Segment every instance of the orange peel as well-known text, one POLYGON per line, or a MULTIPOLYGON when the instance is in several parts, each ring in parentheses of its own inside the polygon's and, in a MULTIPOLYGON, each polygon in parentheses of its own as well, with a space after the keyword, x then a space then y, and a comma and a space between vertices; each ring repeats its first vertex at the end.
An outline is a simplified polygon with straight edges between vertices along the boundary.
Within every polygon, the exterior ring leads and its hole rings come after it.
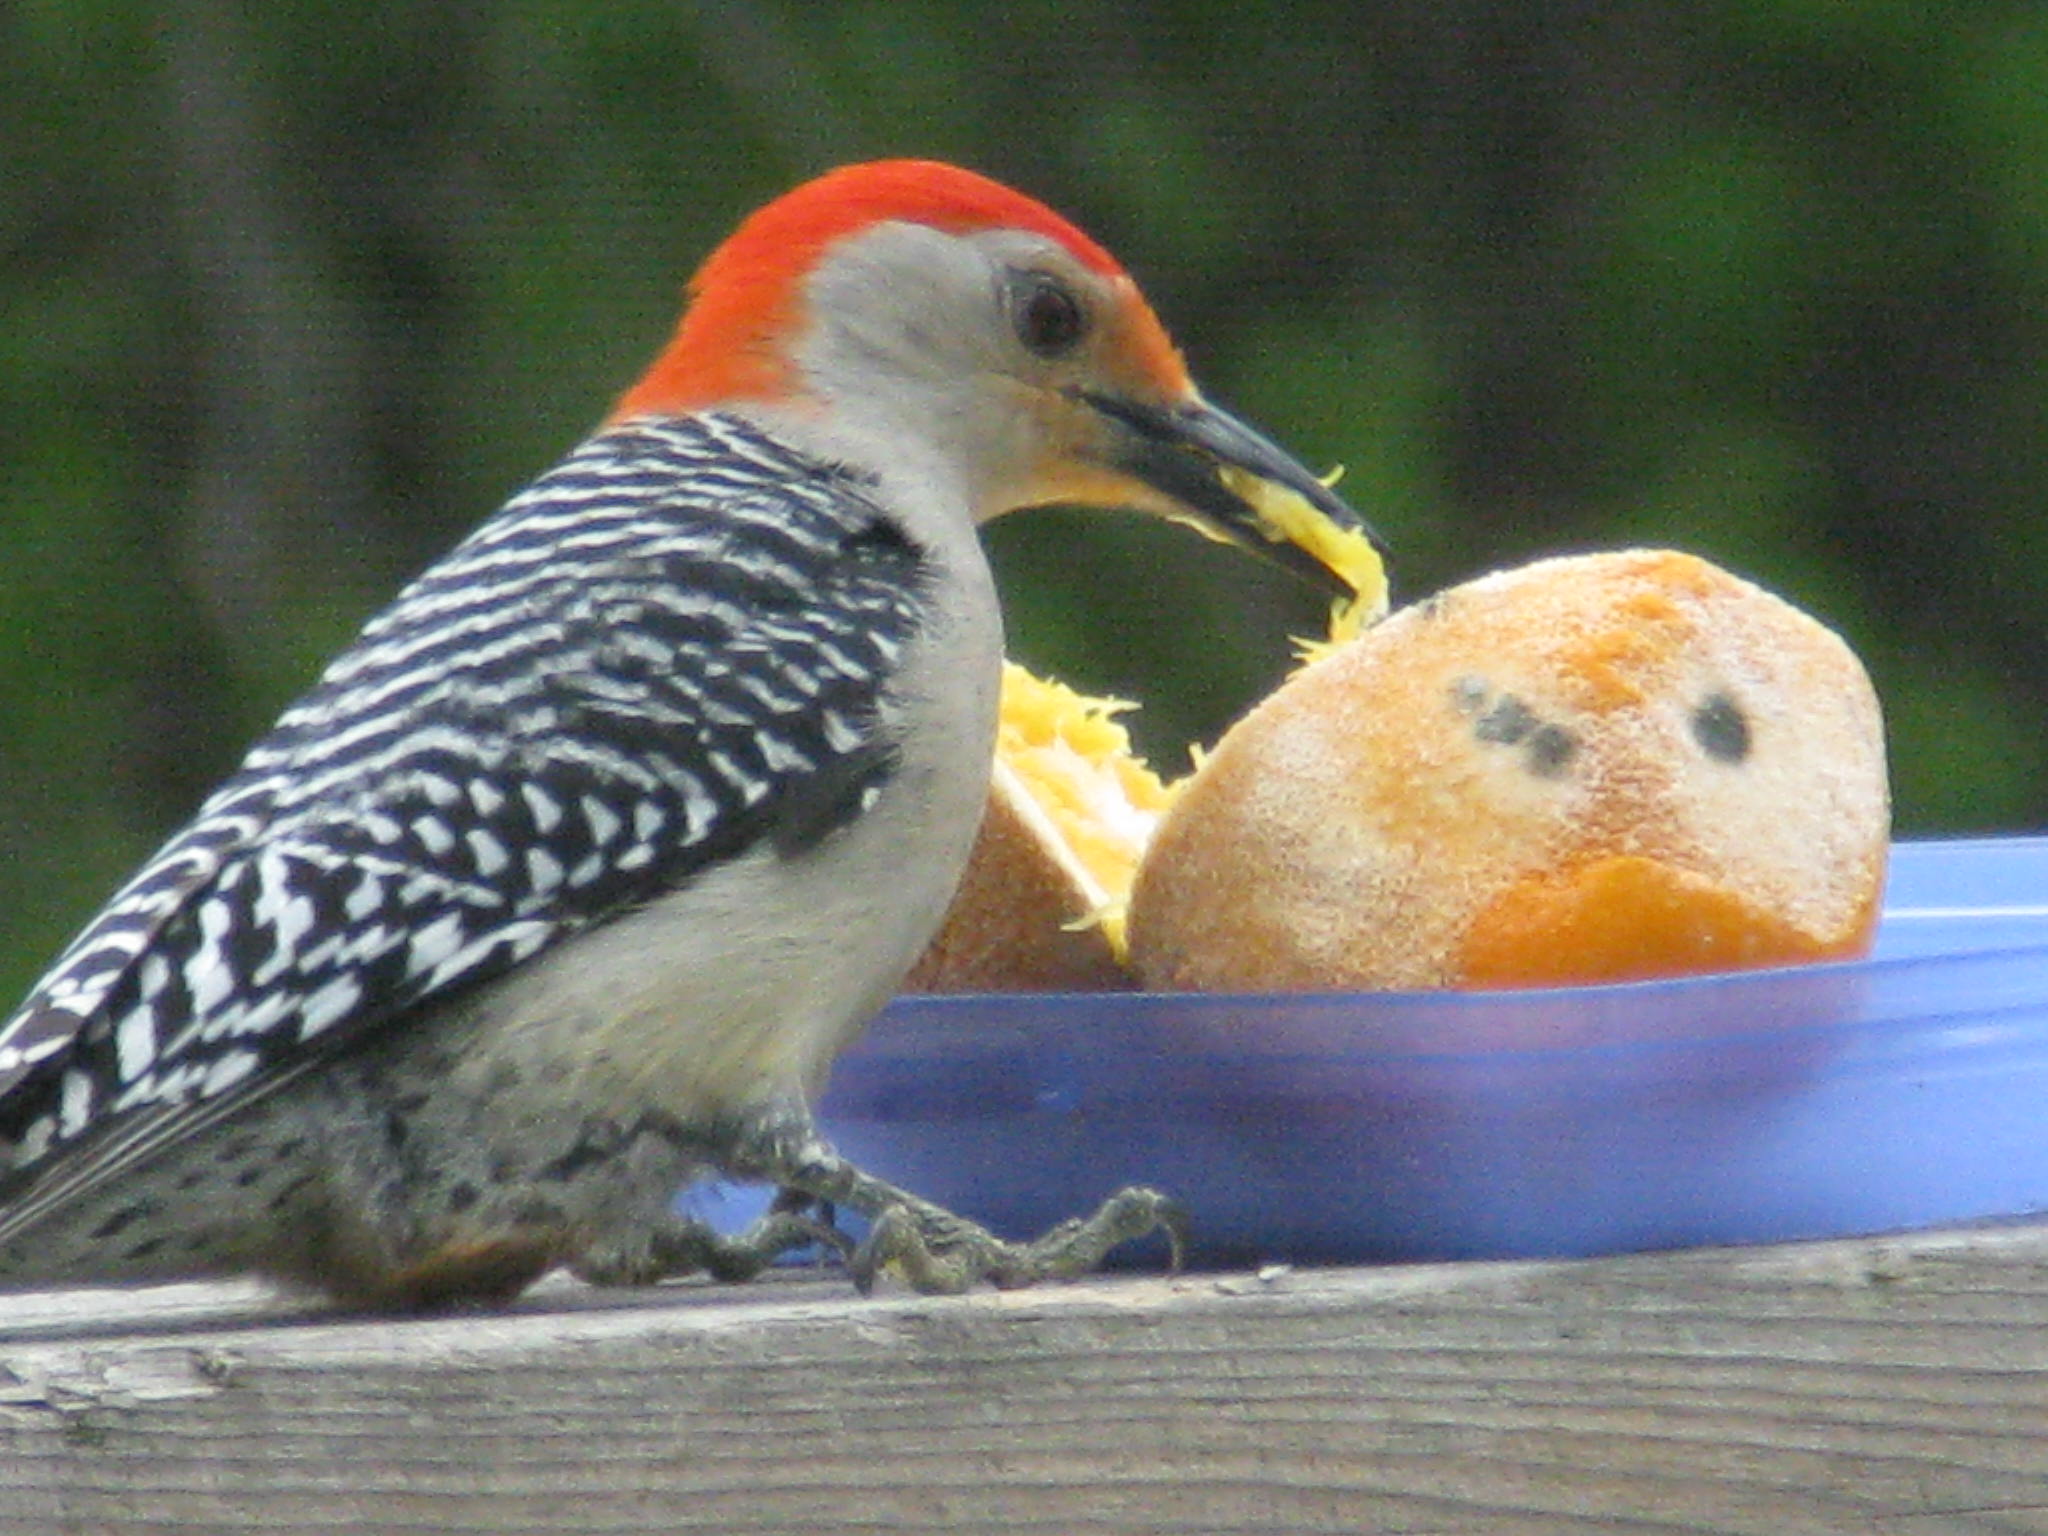
POLYGON ((1882 728, 1875 690, 1847 644, 1775 596, 1690 555, 1640 549, 1546 561, 1480 579, 1405 610, 1306 666, 1229 732, 1177 794, 1142 862, 1129 907, 1131 963, 1143 985, 1164 990, 1366 989, 1559 985, 1842 958, 1866 952, 1879 910, 1890 827, 1882 728))

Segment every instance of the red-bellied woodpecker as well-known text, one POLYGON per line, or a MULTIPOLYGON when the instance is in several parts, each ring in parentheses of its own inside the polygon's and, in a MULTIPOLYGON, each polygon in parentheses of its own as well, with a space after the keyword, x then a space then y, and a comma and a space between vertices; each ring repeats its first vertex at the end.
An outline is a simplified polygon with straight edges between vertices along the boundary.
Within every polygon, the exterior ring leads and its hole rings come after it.
POLYGON ((943 165, 905 161, 846 167, 755 213, 702 267, 676 338, 598 432, 399 594, 63 955, 0 1034, 0 1282, 156 1278, 252 1269, 377 1306, 508 1295, 558 1263, 598 1280, 637 1281, 695 1269, 742 1275, 813 1232, 803 1201, 845 1205, 875 1221, 855 1274, 886 1267, 932 1290, 1079 1272, 1116 1243, 1178 1219, 1156 1192, 1130 1189, 1034 1244, 1010 1244, 851 1167, 814 1133, 807 1103, 837 1054, 886 998, 932 932, 961 869, 987 793, 1002 634, 976 525, 1009 510, 1056 501, 1133 507, 1184 520, 1319 573, 1239 492, 1279 484, 1348 529, 1357 520, 1300 466, 1198 395, 1160 324, 1112 257, 1055 213, 992 182, 943 165), (711 1171, 777 1183, 787 1195, 753 1232, 723 1239, 670 1210, 674 1191, 711 1171))

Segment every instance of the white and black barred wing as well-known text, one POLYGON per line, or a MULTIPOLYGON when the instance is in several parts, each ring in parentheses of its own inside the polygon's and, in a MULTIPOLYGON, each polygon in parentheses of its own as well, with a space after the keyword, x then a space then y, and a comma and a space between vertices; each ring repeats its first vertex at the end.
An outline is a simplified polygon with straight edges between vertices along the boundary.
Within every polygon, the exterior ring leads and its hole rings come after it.
POLYGON ((806 459, 730 417, 631 422, 597 436, 406 589, 252 751, 236 774, 82 934, 0 1033, 0 1151, 14 1147, 0 1199, 52 1157, 141 1110, 221 1104, 428 999, 501 973, 563 935, 685 883, 695 871, 768 840, 794 853, 854 815, 892 771, 887 693, 894 660, 922 621, 921 556, 848 473, 806 459))

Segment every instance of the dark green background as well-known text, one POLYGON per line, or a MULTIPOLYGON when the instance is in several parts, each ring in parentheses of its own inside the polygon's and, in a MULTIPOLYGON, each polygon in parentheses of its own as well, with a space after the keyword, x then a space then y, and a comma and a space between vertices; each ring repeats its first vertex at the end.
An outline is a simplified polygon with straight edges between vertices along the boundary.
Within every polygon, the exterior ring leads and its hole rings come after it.
MULTIPOLYGON (((2048 8, 1823 0, 1630 7, 1427 1, 1372 5, 1006 3, 335 5, 7 0, 0 12, 0 988, 11 995, 395 585, 571 444, 666 337, 687 269, 748 208, 831 163, 899 152, 956 158, 1049 199, 1112 246, 1144 283, 1209 391, 1318 464, 1347 464, 1346 490, 1389 536, 1408 596, 1540 552, 1644 540, 1692 548, 1762 581, 1842 630, 1871 665, 1889 712, 1899 825, 1907 833, 2024 827, 2047 822, 2048 472, 2048 8)), ((996 530, 1017 652, 1090 688, 1145 696, 1154 751, 1211 734, 1276 678, 1316 602, 1228 553, 1135 520, 1047 513, 996 530)))

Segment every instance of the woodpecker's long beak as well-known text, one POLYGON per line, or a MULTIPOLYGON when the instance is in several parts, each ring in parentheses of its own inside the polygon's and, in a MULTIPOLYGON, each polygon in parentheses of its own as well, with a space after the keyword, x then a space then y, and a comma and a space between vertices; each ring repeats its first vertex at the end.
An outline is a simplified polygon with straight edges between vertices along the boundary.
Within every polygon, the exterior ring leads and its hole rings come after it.
POLYGON ((1205 401, 1162 408, 1091 390, 1079 397, 1111 423, 1113 467, 1155 491, 1169 504, 1168 513, 1213 538, 1237 545, 1325 588, 1369 619, 1384 611, 1387 595, 1379 536, 1326 484, 1252 427, 1205 401))

